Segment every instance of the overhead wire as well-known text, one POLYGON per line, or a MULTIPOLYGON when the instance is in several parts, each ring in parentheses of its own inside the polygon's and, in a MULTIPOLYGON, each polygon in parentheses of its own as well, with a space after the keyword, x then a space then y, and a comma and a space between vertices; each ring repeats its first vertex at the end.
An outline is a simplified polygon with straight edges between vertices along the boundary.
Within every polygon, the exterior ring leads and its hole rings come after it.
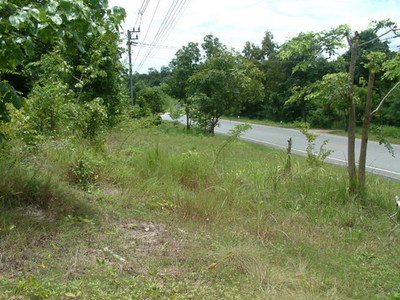
POLYGON ((150 47, 144 56, 140 64, 139 65, 138 69, 139 71, 149 53, 151 53, 152 49, 154 46, 158 41, 165 29, 166 25, 169 21, 169 20, 173 13, 175 8, 178 3, 179 0, 174 0, 169 8, 169 9, 164 18, 157 32, 154 37, 150 47))
POLYGON ((187 8, 191 0, 184 0, 184 1, 181 7, 180 6, 180 10, 178 13, 175 17, 170 26, 167 33, 163 36, 165 37, 159 41, 158 45, 155 46, 155 51, 154 56, 157 56, 158 53, 161 48, 161 46, 169 37, 176 25, 178 23, 184 12, 187 8))
POLYGON ((147 51, 143 57, 138 67, 137 66, 137 71, 140 71, 145 62, 152 52, 153 52, 157 45, 160 45, 159 41, 163 36, 169 36, 170 32, 177 22, 182 15, 187 6, 188 0, 174 0, 169 8, 169 9, 163 20, 163 21, 153 39, 147 51))
POLYGON ((137 17, 135 23, 134 28, 136 28, 139 21, 139 28, 140 28, 142 21, 144 12, 145 12, 150 2, 150 0, 143 0, 143 1, 138 11, 137 17))
POLYGON ((153 40, 152 45, 148 50, 143 58, 140 65, 139 64, 138 70, 140 70, 144 63, 153 51, 155 47, 159 42, 159 41, 163 35, 164 34, 165 34, 169 27, 172 21, 179 10, 180 6, 183 3, 178 1, 180 0, 175 0, 171 5, 169 10, 164 19, 158 31, 153 40))
POLYGON ((138 51, 134 61, 132 65, 132 69, 134 67, 143 47, 144 42, 145 42, 147 37, 155 16, 157 12, 160 2, 160 0, 158 0, 158 2, 155 9, 150 22, 146 32, 142 43, 141 43, 138 51))
MULTIPOLYGON (((162 49, 178 50, 181 48, 177 46, 166 45, 162 45, 158 44, 158 45, 155 46, 158 47, 162 49)), ((153 45, 146 43, 138 43, 138 45, 140 45, 144 47, 149 47, 153 45)))

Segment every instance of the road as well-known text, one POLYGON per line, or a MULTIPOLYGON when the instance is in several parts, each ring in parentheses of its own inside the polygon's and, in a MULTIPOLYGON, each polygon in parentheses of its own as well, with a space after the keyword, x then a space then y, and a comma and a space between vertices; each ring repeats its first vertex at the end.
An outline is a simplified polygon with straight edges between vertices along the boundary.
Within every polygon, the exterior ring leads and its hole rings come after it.
MULTIPOLYGON (((252 142, 279 149, 286 149, 288 139, 292 137, 292 153, 297 155, 306 156, 307 141, 302 133, 295 129, 268 126, 262 125, 252 124, 252 129, 244 133, 241 139, 247 141, 252 142)), ((367 155, 367 171, 381 176, 397 180, 400 180, 400 145, 392 144, 395 154, 394 158, 385 147, 376 142, 369 141, 367 155)), ((316 149, 318 150, 323 141, 328 139, 329 141, 326 148, 335 151, 325 161, 340 165, 347 165, 347 137, 318 132, 314 132, 320 135, 316 141, 316 149)), ((238 121, 220 120, 219 125, 215 130, 216 133, 226 135, 236 125, 243 123, 238 121)), ((360 144, 360 140, 356 139, 356 158, 359 154, 360 144)), ((169 116, 166 114, 161 117, 166 120, 171 120, 169 116)), ((185 123, 185 118, 181 117, 180 122, 185 123)))

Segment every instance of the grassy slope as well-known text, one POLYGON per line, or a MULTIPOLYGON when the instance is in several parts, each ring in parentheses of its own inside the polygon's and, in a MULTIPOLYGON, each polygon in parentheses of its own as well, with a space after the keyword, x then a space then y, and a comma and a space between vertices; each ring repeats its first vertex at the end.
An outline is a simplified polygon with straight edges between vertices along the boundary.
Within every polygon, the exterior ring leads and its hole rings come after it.
POLYGON ((226 138, 184 134, 181 128, 168 123, 156 128, 140 128, 139 123, 128 123, 114 130, 103 147, 94 148, 70 140, 46 143, 32 155, 20 151, 11 157, 24 157, 23 161, 8 163, 1 161, 0 196, 4 205, 11 206, 16 199, 24 203, 38 203, 42 198, 42 208, 12 208, 0 211, 0 298, 31 299, 189 299, 357 299, 383 298, 397 299, 399 295, 400 262, 399 231, 390 232, 397 221, 388 217, 394 213, 394 196, 400 194, 399 182, 386 181, 373 176, 368 177, 369 196, 363 204, 349 198, 345 193, 346 179, 344 169, 328 165, 312 169, 303 158, 292 157, 293 171, 288 175, 284 173, 285 153, 257 145, 239 142, 223 152, 218 162, 212 167, 213 156, 226 138))

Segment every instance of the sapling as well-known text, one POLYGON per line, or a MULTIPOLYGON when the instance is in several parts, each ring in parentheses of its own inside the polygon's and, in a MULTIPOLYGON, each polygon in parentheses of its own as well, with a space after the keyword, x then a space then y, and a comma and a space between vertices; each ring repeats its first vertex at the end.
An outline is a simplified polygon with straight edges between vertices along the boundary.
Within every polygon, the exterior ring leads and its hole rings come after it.
POLYGON ((250 124, 244 123, 245 124, 240 124, 235 126, 234 128, 229 131, 229 136, 222 145, 217 151, 213 162, 213 166, 215 165, 217 161, 223 150, 224 149, 229 145, 233 143, 239 139, 243 134, 245 132, 253 128, 250 124))

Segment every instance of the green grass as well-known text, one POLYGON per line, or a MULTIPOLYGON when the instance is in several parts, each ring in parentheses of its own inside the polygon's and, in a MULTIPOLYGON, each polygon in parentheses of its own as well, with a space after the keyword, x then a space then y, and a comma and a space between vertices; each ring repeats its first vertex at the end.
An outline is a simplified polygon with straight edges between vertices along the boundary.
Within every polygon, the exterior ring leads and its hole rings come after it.
POLYGON ((400 183, 368 175, 368 197, 363 201, 352 199, 346 192, 346 170, 333 166, 311 167, 304 158, 292 157, 292 173, 285 172, 286 153, 254 144, 235 142, 230 149, 224 149, 213 167, 213 160, 227 137, 189 134, 180 126, 168 123, 148 128, 139 122, 129 122, 120 125, 107 138, 103 146, 94 147, 84 142, 71 139, 45 142, 33 152, 15 144, 2 155, 0 183, 3 206, 0 215, 0 299, 27 299, 398 299, 400 271, 400 231, 392 231, 396 223, 394 197, 400 194, 400 183), (55 203, 38 206, 34 203, 55 203))

